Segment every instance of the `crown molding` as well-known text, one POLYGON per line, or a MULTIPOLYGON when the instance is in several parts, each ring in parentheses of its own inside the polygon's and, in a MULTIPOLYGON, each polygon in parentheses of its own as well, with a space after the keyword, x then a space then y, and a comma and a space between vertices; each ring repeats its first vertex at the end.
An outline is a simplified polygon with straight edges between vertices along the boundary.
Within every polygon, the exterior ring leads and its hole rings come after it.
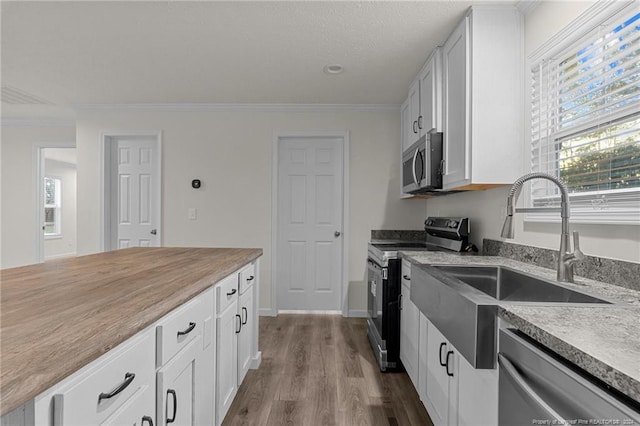
POLYGON ((528 59, 531 63, 535 63, 539 61, 544 57, 552 56, 577 40, 586 33, 599 25, 605 20, 620 12, 624 9, 635 4, 633 0, 599 0, 590 7, 559 32, 553 37, 530 54, 528 59))
POLYGON ((73 107, 77 110, 129 110, 182 111, 240 111, 263 112, 363 112, 388 111, 400 111, 400 104, 290 104, 244 103, 141 103, 139 104, 74 104, 73 107))
POLYGON ((522 14, 523 15, 527 16, 526 15, 539 5, 539 0, 521 0, 516 3, 516 7, 522 14))
POLYGON ((50 119, 28 118, 2 118, 0 122, 3 127, 75 127, 76 123, 75 119, 50 119))

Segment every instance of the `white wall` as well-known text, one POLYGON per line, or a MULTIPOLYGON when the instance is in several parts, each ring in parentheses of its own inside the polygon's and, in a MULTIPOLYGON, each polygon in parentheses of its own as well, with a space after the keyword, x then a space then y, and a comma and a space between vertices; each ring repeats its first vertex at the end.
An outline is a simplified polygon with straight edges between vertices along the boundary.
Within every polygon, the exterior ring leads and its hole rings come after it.
POLYGON ((60 236, 45 238, 44 243, 44 260, 60 257, 66 257, 76 255, 76 242, 77 238, 76 231, 76 177, 77 173, 75 164, 68 163, 45 158, 45 176, 57 178, 61 179, 61 215, 62 219, 60 236))
POLYGON ((17 126, 7 125, 3 123, 1 133, 1 150, 2 154, 1 185, 2 214, 1 219, 1 253, 0 264, 2 268, 6 268, 31 264, 36 261, 36 199, 34 177, 35 160, 34 155, 34 143, 51 143, 58 142, 67 143, 75 141, 75 126, 17 126))
MULTIPOLYGON (((500 188, 479 192, 458 194, 427 200, 427 215, 456 215, 469 216, 471 220, 472 241, 479 246, 484 238, 501 239, 500 234, 505 213, 508 188, 500 188)), ((572 229, 580 232, 581 248, 586 254, 638 262, 640 258, 640 226, 630 226, 590 224, 572 224, 572 229)), ((571 1, 541 1, 525 16, 525 54, 528 56, 592 5, 595 2, 571 1)), ((524 222, 523 215, 515 215, 515 238, 513 242, 528 245, 558 250, 559 245, 560 223, 553 224, 524 222)), ((527 147, 528 141, 514 141, 514 143, 522 143, 527 147)))
POLYGON ((100 216, 101 202, 98 187, 100 183, 100 132, 162 131, 163 145, 163 229, 165 246, 201 246, 258 247, 264 250, 261 271, 260 308, 271 308, 271 211, 272 149, 274 133, 290 131, 349 131, 351 144, 350 157, 350 234, 348 239, 350 295, 349 309, 366 311, 366 245, 370 238, 370 229, 421 229, 425 208, 425 200, 399 200, 399 111, 355 112, 275 112, 202 110, 198 111, 81 110, 77 118, 78 189, 78 254, 100 252, 100 216), (187 210, 190 206, 198 209, 198 220, 187 220, 187 210), (201 179, 203 187, 198 190, 191 189, 190 182, 195 178, 201 179))

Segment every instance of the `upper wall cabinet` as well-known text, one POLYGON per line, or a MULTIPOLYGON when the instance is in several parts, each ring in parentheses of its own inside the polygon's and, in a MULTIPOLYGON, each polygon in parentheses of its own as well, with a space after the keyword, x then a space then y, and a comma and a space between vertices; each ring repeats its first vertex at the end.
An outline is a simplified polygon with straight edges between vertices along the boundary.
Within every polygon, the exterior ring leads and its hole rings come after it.
POLYGON ((402 148, 403 152, 431 129, 441 130, 442 99, 441 92, 441 51, 440 47, 432 52, 422 69, 411 85, 407 100, 403 105, 401 113, 402 127, 402 148))
POLYGON ((443 128, 445 144, 443 186, 445 190, 461 190, 482 189, 512 183, 523 171, 523 114, 524 100, 523 69, 524 65, 522 16, 515 7, 503 6, 474 6, 443 45, 443 128))
POLYGON ((401 108, 402 151, 432 129, 444 132, 443 191, 485 189, 512 183, 523 171, 524 134, 523 29, 522 15, 515 7, 496 5, 472 6, 441 48, 435 49, 410 87, 409 96, 401 108))

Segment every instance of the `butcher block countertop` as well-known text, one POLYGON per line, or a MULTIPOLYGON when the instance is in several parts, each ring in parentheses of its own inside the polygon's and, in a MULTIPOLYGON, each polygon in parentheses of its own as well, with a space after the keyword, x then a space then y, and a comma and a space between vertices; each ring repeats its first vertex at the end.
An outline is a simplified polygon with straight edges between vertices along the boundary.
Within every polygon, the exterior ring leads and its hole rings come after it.
POLYGON ((150 325, 168 313, 224 278, 262 255, 262 249, 220 248, 134 248, 59 260, 1 271, 0 304, 0 416, 25 403, 150 325))

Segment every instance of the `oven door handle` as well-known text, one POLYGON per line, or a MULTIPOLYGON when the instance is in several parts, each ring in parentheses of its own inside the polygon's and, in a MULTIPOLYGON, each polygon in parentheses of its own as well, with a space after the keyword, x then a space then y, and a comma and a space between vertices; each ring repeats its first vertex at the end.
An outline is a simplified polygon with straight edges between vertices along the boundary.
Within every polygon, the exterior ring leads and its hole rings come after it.
POLYGON ((556 424, 564 424, 564 419, 539 395, 535 391, 526 381, 507 357, 500 353, 498 353, 498 364, 504 369, 504 373, 512 380, 514 384, 522 390, 526 395, 528 400, 544 411, 548 418, 559 422, 556 424))
POLYGON ((413 157, 412 166, 412 171, 414 182, 416 186, 419 186, 416 173, 416 163, 417 157, 419 153, 420 149, 420 147, 417 147, 413 157))

